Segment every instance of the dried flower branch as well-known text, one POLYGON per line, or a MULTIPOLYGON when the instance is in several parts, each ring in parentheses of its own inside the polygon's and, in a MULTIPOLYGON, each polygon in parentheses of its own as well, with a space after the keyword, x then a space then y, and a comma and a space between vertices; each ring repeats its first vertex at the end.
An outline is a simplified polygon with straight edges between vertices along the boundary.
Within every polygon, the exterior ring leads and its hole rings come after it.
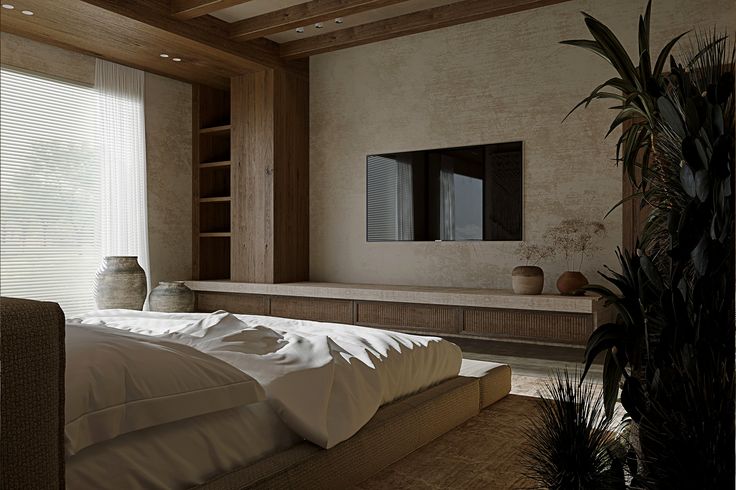
POLYGON ((554 250, 552 246, 548 245, 544 246, 527 242, 521 242, 518 246, 516 250, 517 255, 523 260, 525 261, 525 265, 535 265, 554 254, 554 250))
POLYGON ((544 237, 552 246, 555 254, 564 257, 568 270, 575 271, 581 270, 584 259, 600 248, 595 242, 606 235, 605 225, 599 221, 587 221, 576 218, 563 220, 559 225, 552 227, 545 233, 544 237))

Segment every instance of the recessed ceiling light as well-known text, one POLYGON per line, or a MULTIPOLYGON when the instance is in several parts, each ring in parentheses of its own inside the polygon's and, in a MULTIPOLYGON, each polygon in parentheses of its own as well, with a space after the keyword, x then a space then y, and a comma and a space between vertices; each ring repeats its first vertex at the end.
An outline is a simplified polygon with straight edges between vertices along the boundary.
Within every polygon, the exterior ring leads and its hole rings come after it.
POLYGON ((317 23, 313 26, 318 29, 319 29, 323 28, 323 24, 321 23, 317 23))
POLYGON ((11 10, 15 8, 14 5, 10 4, 2 4, 2 8, 9 10, 11 10))
POLYGON ((161 53, 160 56, 162 58, 168 58, 169 56, 169 55, 165 53, 161 53))
POLYGON ((335 21, 336 24, 341 24, 343 23, 343 19, 341 18, 336 18, 335 21))
POLYGON ((171 61, 177 62, 181 62, 182 60, 181 58, 175 57, 171 59, 173 60, 171 61))
POLYGON ((296 32, 299 33, 304 33, 304 27, 298 27, 297 29, 296 27, 296 32))
POLYGON ((24 15, 29 16, 35 15, 34 14, 34 12, 29 10, 24 10, 20 12, 24 15))

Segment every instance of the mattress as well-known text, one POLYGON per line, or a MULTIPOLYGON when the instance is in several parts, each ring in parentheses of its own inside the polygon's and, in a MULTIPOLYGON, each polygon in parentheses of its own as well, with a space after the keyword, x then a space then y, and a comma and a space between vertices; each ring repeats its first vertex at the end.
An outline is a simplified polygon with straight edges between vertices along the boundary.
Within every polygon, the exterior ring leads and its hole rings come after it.
POLYGON ((303 439, 287 427, 265 401, 233 409, 207 414, 130 433, 85 449, 66 460, 66 484, 69 489, 119 490, 188 488, 205 482, 215 476, 247 465, 297 444, 303 439))
POLYGON ((217 312, 213 314, 172 314, 101 309, 71 322, 106 326, 183 343, 227 362, 256 379, 266 390, 267 401, 140 430, 82 450, 67 461, 67 485, 71 488, 181 488, 203 483, 215 475, 232 470, 286 449, 305 439, 327 449, 349 438, 369 421, 381 405, 426 389, 459 374, 462 353, 456 345, 438 338, 412 335, 356 326, 217 312))

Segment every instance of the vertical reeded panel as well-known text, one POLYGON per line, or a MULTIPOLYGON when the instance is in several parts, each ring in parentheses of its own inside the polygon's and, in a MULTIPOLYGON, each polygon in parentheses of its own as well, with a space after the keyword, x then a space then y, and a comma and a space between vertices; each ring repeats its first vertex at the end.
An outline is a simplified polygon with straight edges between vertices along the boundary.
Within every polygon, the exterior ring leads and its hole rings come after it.
POLYGON ((212 293, 206 292, 196 292, 196 310, 200 312, 212 312, 218 310, 223 310, 237 314, 269 315, 269 296, 242 294, 212 293))
POLYGON ((576 344, 584 345, 593 329, 593 319, 591 315, 583 314, 497 309, 466 309, 464 313, 463 333, 482 336, 497 337, 576 344))
POLYGON ((353 323, 353 310, 352 301, 348 300, 339 300, 311 298, 272 296, 270 314, 273 316, 307 320, 341 323, 349 324, 353 323))
POLYGON ((356 324, 384 328, 396 328, 402 330, 434 331, 444 333, 459 333, 461 322, 461 309, 457 307, 411 304, 406 303, 356 302, 356 324))

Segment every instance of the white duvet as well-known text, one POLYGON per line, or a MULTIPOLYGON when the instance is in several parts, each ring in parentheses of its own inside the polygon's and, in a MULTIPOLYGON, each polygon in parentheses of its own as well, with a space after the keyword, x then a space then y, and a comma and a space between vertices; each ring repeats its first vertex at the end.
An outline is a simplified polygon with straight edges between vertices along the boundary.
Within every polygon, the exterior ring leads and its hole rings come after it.
POLYGON ((412 335, 356 326, 217 312, 210 314, 178 314, 143 312, 124 310, 99 310, 84 316, 80 321, 91 324, 101 323, 107 326, 184 343, 229 363, 257 380, 265 390, 267 399, 285 423, 304 438, 324 448, 329 448, 349 438, 367 423, 381 405, 458 375, 461 363, 461 351, 457 346, 440 338, 412 335))

